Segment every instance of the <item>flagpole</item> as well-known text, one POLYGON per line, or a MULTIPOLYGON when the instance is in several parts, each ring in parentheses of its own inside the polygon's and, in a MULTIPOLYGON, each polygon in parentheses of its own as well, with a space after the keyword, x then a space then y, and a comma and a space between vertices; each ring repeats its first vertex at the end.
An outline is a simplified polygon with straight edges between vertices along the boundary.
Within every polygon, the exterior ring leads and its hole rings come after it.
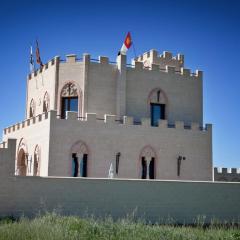
POLYGON ((136 59, 136 56, 137 58, 136 51, 135 47, 134 42, 132 42, 134 54, 136 59))

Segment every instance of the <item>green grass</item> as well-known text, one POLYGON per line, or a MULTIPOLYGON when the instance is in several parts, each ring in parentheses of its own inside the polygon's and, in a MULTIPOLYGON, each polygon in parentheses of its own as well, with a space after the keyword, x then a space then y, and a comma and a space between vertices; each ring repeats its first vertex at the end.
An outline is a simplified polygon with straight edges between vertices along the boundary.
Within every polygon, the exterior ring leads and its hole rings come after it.
POLYGON ((83 218, 72 216, 69 217, 61 216, 55 213, 51 213, 31 219, 25 218, 24 217, 16 221, 10 219, 4 219, 0 221, 0 240, 17 239, 15 240, 44 239, 54 239, 58 240, 65 239, 89 239, 124 240, 142 240, 140 239, 155 240, 203 240, 207 239, 216 240, 240 240, 240 229, 233 225, 228 226, 224 226, 213 224, 205 228, 200 223, 193 227, 187 226, 161 225, 154 225, 146 224, 141 221, 133 221, 133 219, 129 218, 114 221, 110 218, 106 218, 103 220, 99 220, 92 218, 83 218))

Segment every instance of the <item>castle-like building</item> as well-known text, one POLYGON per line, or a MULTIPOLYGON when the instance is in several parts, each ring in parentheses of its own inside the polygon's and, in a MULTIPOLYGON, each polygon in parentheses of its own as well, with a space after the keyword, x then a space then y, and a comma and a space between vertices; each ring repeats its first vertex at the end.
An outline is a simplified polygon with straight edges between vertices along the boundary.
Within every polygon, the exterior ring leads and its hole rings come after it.
POLYGON ((102 56, 97 59, 91 59, 90 54, 85 54, 79 59, 74 55, 67 55, 65 60, 55 57, 41 68, 28 76, 27 83, 26 106, 26 120, 4 129, 3 140, 6 141, 11 138, 17 139, 15 170, 15 175, 78 177, 108 177, 109 169, 113 172, 113 176, 117 178, 212 181, 213 177, 212 154, 212 124, 203 125, 203 102, 202 71, 192 72, 184 67, 184 56, 180 54, 174 57, 170 52, 165 52, 160 56, 156 50, 152 50, 132 60, 132 64, 127 64, 126 55, 118 55, 116 62, 110 62, 108 58, 102 56))

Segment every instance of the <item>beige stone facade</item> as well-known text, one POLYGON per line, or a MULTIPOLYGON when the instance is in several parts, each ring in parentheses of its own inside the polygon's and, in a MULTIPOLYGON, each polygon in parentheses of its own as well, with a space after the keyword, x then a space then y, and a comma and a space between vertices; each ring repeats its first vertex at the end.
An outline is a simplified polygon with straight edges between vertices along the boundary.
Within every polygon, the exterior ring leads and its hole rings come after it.
POLYGON ((111 63, 107 57, 101 57, 97 60, 91 58, 89 54, 85 54, 79 60, 76 55, 67 55, 65 60, 56 57, 50 61, 41 69, 29 75, 27 81, 26 120, 4 129, 3 140, 11 138, 17 139, 15 169, 16 175, 65 176, 73 176, 73 169, 78 168, 77 176, 81 176, 79 168, 83 168, 87 177, 107 177, 111 163, 114 167, 114 178, 141 178, 144 172, 146 178, 152 178, 169 180, 212 180, 212 128, 210 124, 203 126, 202 72, 197 70, 194 74, 184 67, 184 55, 173 57, 168 51, 159 56, 155 49, 135 59, 131 65, 127 64, 125 55, 118 56, 116 63, 111 63), (159 120, 158 124, 154 124, 152 106, 156 106, 164 112, 159 120), (71 111, 71 104, 76 104, 75 112, 71 111), (65 111, 66 99, 69 109, 65 111))

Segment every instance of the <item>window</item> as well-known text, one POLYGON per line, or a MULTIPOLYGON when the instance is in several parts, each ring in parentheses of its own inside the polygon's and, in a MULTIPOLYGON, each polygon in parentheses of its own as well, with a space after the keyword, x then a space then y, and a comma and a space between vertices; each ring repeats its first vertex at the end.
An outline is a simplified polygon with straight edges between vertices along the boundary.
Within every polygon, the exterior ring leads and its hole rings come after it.
POLYGON ((154 173, 154 168, 155 170, 154 163, 155 159, 153 158, 152 158, 149 165, 149 179, 154 179, 155 178, 154 173))
POLYGON ((78 91, 76 87, 73 83, 67 83, 63 88, 61 92, 61 116, 62 118, 66 118, 66 113, 67 111, 71 111, 78 112, 79 107, 78 98, 78 91))
POLYGON ((33 168, 33 176, 39 176, 40 174, 40 149, 38 145, 37 145, 34 152, 34 161, 33 165, 34 163, 33 168))
POLYGON ((81 161, 80 170, 80 176, 83 177, 87 177, 87 154, 83 154, 83 157, 81 161))
POLYGON ((78 141, 72 146, 71 151, 72 153, 71 157, 72 165, 71 176, 74 177, 87 177, 88 163, 88 148, 85 143, 81 142, 83 141, 78 141))
POLYGON ((154 158, 153 158, 149 161, 146 160, 145 157, 142 157, 142 177, 140 178, 145 179, 153 179, 155 178, 154 173, 154 158))
POLYGON ((154 126, 158 126, 159 120, 162 119, 166 119, 166 113, 167 99, 166 95, 160 88, 156 88, 150 92, 148 99, 148 104, 150 105, 150 109, 151 125, 154 126))
POLYGON ((78 175, 79 167, 77 155, 78 154, 74 153, 72 155, 72 175, 73 177, 77 177, 78 175))
POLYGON ((140 178, 145 179, 147 178, 147 163, 144 156, 143 158, 142 156, 142 177, 140 178))
POLYGON ((140 154, 141 158, 141 178, 144 179, 155 179, 155 162, 156 156, 155 152, 153 148, 149 146, 145 146, 147 147, 144 147, 140 154))
POLYGON ((87 177, 87 161, 88 155, 86 154, 81 154, 73 153, 72 156, 72 176, 75 177, 79 177, 77 176, 83 177, 87 177))
POLYGON ((162 104, 151 103, 151 125, 154 126, 158 126, 158 123, 160 119, 165 119, 165 106, 166 105, 162 104))
POLYGON ((78 112, 78 97, 63 97, 62 100, 62 118, 66 118, 66 113, 67 111, 71 111, 78 112))
POLYGON ((30 103, 29 114, 29 118, 31 118, 35 116, 35 104, 33 98, 30 103))

